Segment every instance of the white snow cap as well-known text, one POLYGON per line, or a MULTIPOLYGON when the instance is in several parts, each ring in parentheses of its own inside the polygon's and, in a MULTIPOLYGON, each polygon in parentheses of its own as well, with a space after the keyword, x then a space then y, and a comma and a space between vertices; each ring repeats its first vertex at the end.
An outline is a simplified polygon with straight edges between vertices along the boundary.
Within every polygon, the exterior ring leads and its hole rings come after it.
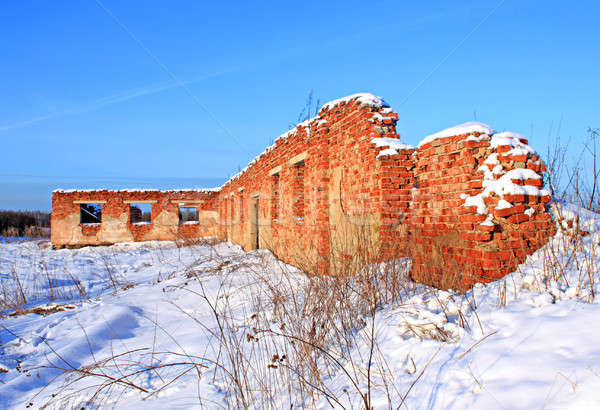
POLYGON ((400 139, 396 138, 384 137, 380 137, 376 138, 373 138, 370 142, 378 147, 385 147, 397 150, 405 150, 414 149, 414 146, 407 144, 403 143, 400 139))
POLYGON ((490 142, 490 146, 493 148, 497 148, 499 146, 503 146, 507 145, 512 147, 512 149, 506 153, 509 155, 524 155, 531 154, 535 153, 535 150, 525 143, 521 142, 525 138, 521 135, 516 133, 510 132, 501 132, 493 135, 490 142))
POLYGON ((425 144, 433 141, 440 138, 444 138, 459 135, 473 133, 478 133, 491 135, 495 132, 492 127, 487 124, 479 122, 468 122, 448 128, 428 136, 423 139, 418 145, 418 148, 425 144))
POLYGON ((378 158, 385 156, 389 156, 398 155, 398 154, 397 150, 390 148, 388 148, 383 150, 377 155, 377 159, 378 158))
MULTIPOLYGON (((295 127, 284 133, 275 139, 274 143, 248 163, 249 164, 223 184, 221 188, 238 178, 242 175, 265 154, 272 150, 276 147, 277 143, 290 137, 296 134, 302 126, 309 137, 310 135, 310 124, 315 120, 317 127, 326 123, 327 121, 323 118, 321 114, 324 110, 333 108, 335 105, 353 100, 361 104, 379 108, 390 107, 382 98, 370 93, 358 93, 327 102, 323 105, 317 115, 296 125, 295 127)), ((392 113, 391 109, 385 113, 392 113)))
POLYGON ((515 140, 520 140, 526 138, 522 135, 517 133, 511 132, 501 132, 493 135, 493 138, 491 144, 494 148, 500 145, 508 145, 515 140))
POLYGON ((361 104, 380 108, 385 107, 389 107, 389 105, 380 97, 370 93, 359 93, 340 98, 326 103, 322 106, 321 110, 326 109, 330 109, 336 105, 345 102, 355 99, 361 104))

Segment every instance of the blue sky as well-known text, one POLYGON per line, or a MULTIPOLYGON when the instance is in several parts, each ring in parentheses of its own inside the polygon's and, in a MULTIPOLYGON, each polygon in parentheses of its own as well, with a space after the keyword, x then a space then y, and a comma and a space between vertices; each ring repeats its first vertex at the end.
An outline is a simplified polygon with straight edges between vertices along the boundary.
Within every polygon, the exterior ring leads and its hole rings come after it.
POLYGON ((384 97, 399 114, 398 130, 404 141, 415 144, 432 132, 476 118, 499 129, 523 133, 537 151, 544 152, 550 136, 571 137, 576 147, 583 141, 588 127, 600 127, 600 46, 600 4, 596 1, 537 1, 321 2, 176 2, 93 0, 73 2, 23 1, 2 4, 0 32, 0 136, 4 154, 0 163, 0 209, 49 209, 52 188, 198 187, 220 185, 295 122, 310 90, 324 102, 358 92, 371 92, 384 97), (105 10, 113 14, 196 98, 190 97, 105 10), (232 134, 224 132, 214 117, 232 134))

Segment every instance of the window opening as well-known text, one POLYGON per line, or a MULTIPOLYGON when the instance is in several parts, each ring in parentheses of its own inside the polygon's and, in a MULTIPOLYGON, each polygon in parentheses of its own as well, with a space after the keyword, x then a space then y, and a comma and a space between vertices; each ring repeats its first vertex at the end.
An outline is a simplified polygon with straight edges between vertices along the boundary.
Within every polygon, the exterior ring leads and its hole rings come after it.
POLYGON ((102 205, 98 203, 87 203, 83 204, 80 204, 80 224, 101 224, 102 218, 102 205))

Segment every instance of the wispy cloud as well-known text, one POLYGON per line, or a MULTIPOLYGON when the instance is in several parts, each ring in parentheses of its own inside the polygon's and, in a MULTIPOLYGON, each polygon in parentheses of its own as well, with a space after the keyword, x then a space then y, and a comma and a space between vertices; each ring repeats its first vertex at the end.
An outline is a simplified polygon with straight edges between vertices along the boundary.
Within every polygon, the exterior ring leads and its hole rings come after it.
MULTIPOLYGON (((36 117, 11 123, 0 125, 0 132, 23 128, 45 121, 89 112, 133 99, 192 84, 231 73, 252 69, 293 58, 313 52, 315 48, 309 48, 301 47, 293 49, 273 55, 249 65, 206 75, 178 82, 171 81, 152 84, 145 86, 126 90, 82 104, 75 108, 56 111, 36 117)), ((369 29, 357 31, 350 34, 331 38, 322 42, 316 49, 326 49, 335 47, 361 37, 370 36, 382 32, 387 32, 397 30, 417 30, 429 26, 438 20, 444 17, 444 14, 437 13, 406 22, 404 26, 376 26, 369 29)))
MULTIPOLYGON (((3 125, 0 125, 0 132, 23 128, 41 122, 67 116, 76 115, 93 111, 109 106, 133 99, 153 94, 182 86, 173 81, 157 83, 141 87, 126 90, 82 104, 76 108, 62 110, 53 112, 40 116, 24 120, 3 125)), ((206 80, 242 70, 238 68, 189 79, 181 82, 186 85, 197 83, 206 80)))

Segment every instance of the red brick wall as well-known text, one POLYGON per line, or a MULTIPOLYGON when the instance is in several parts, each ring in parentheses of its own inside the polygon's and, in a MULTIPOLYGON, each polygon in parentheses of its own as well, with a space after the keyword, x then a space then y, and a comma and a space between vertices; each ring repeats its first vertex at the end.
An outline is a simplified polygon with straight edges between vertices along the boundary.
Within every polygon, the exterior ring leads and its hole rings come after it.
MULTIPOLYGON (((260 247, 269 248, 284 261, 296 264, 308 270, 323 273, 328 272, 332 262, 331 231, 337 229, 330 219, 330 203, 343 203, 345 209, 351 214, 377 214, 379 205, 379 177, 375 146, 370 143, 376 126, 373 120, 375 114, 379 115, 384 108, 350 100, 323 109, 315 119, 299 126, 286 136, 280 138, 241 173, 222 187, 220 195, 221 203, 232 197, 240 197, 244 204, 243 213, 250 216, 235 222, 221 207, 221 236, 241 244, 247 249, 253 249, 253 216, 249 214, 253 201, 258 201, 260 210, 258 229, 260 247), (332 192, 332 172, 335 168, 342 170, 343 178, 338 182, 344 187, 336 198, 332 192), (274 194, 277 202, 276 216, 274 194), (279 187, 277 192, 273 191, 275 186, 279 187)), ((391 133, 397 114, 389 113, 391 120, 376 133, 391 133)))
MULTIPOLYGON (((377 248, 372 254, 374 260, 408 255, 413 258, 412 274, 415 279, 442 287, 466 288, 474 283, 495 280, 514 270, 525 257, 540 247, 554 232, 554 226, 546 210, 549 195, 518 196, 489 194, 484 200, 489 210, 487 214, 478 214, 476 207, 465 206, 465 196, 475 196, 483 191, 484 172, 478 170, 491 154, 497 153, 504 172, 520 168, 533 170, 541 177, 544 166, 535 152, 515 157, 501 154, 510 150, 510 146, 491 147, 490 139, 480 133, 456 135, 434 140, 417 148, 398 146, 391 155, 383 155, 389 146, 372 143, 374 138, 400 139, 395 129, 397 115, 388 108, 366 104, 353 100, 324 108, 316 118, 275 143, 249 165, 248 169, 225 184, 220 195, 220 199, 234 195, 244 202, 244 216, 248 212, 252 194, 259 199, 259 246, 269 248, 283 260, 314 272, 331 273, 337 259, 354 260, 362 251, 359 244, 345 245, 339 237, 352 241, 344 224, 365 225, 374 220, 376 224, 377 248), (299 184, 298 168, 288 161, 302 152, 307 153, 303 168, 304 185, 299 184), (511 203, 511 208, 494 210, 500 199, 511 203), (301 193, 304 219, 298 218, 301 193)), ((253 249, 251 217, 233 221, 221 211, 222 235, 248 249, 253 249)), ((543 178, 512 182, 522 185, 543 186, 543 178)))
POLYGON ((55 191, 52 196, 51 239, 54 246, 74 246, 108 244, 126 241, 191 239, 209 235, 217 235, 217 225, 216 211, 212 223, 204 211, 215 211, 218 200, 218 192, 180 191, 121 191, 100 190, 96 191, 55 191), (102 201, 102 223, 97 225, 79 224, 80 202, 92 202, 102 201), (126 201, 152 201, 151 220, 150 224, 131 224, 129 213, 130 204, 126 201), (198 224, 178 224, 178 205, 177 201, 189 201, 185 206, 198 208, 200 219, 198 224), (103 231, 112 230, 104 235, 103 231))
MULTIPOLYGON (((445 287, 467 287, 476 282, 487 282, 496 280, 513 271, 530 254, 543 245, 554 232, 554 225, 545 207, 551 198, 544 191, 537 195, 491 195, 483 199, 488 209, 487 213, 478 213, 477 206, 465 206, 465 196, 473 196, 483 192, 484 173, 480 168, 491 154, 497 154, 503 172, 520 168, 533 170, 540 176, 545 167, 536 153, 518 156, 510 156, 500 154, 511 150, 510 146, 491 147, 488 139, 484 138, 480 141, 468 140, 470 135, 478 137, 480 133, 453 136, 435 140, 418 148, 414 157, 415 161, 414 176, 418 189, 412 190, 412 201, 408 215, 409 230, 413 247, 413 276, 422 281, 445 287), (501 199, 509 203, 512 207, 504 209, 495 209, 501 199), (531 215, 523 213, 529 208, 531 215)), ((532 180, 513 180, 518 185, 543 186, 543 178, 532 180)), ((502 175, 495 175, 494 180, 502 175)))
POLYGON ((215 234, 249 249, 268 248, 283 260, 315 273, 339 274, 341 266, 358 267, 364 263, 403 256, 412 257, 412 276, 417 280, 441 287, 466 288, 474 283, 495 280, 514 270, 528 255, 543 245, 554 232, 554 226, 546 209, 550 197, 542 191, 544 165, 532 149, 512 149, 521 142, 503 144, 480 132, 446 135, 415 148, 401 144, 395 127, 398 115, 378 100, 354 97, 328 104, 313 118, 285 134, 217 192, 120 192, 108 191, 57 193, 53 194, 52 241, 57 245, 117 242, 131 233, 133 240, 189 238, 215 234), (152 209, 153 222, 164 211, 171 217, 178 210, 173 200, 204 200, 199 209, 213 213, 217 220, 211 226, 170 224, 170 228, 126 224, 128 206, 123 200, 157 200, 152 209), (103 210, 117 226, 127 225, 122 236, 111 237, 110 227, 79 227, 74 241, 65 240, 65 229, 75 229, 73 215, 80 210, 73 200, 108 200, 103 210), (513 169, 530 170, 510 182, 530 195, 512 195, 508 192, 489 194, 490 184, 513 169), (465 204, 469 197, 480 198, 483 210, 465 204), (494 174, 486 161, 501 170, 494 174))

